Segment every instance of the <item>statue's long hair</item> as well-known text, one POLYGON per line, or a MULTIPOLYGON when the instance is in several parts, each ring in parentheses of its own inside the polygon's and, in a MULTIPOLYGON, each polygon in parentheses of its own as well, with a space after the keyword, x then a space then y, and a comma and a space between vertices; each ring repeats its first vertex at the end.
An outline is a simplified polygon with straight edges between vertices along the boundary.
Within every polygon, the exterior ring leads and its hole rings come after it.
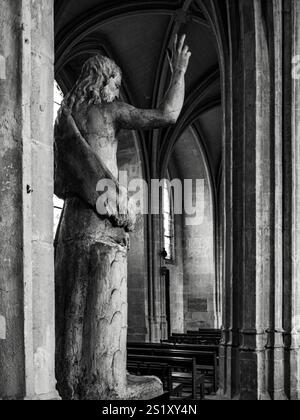
POLYGON ((87 105, 94 104, 108 103, 110 101, 105 93, 105 88, 109 82, 109 78, 119 75, 121 80, 122 74, 120 68, 109 58, 99 54, 87 60, 83 66, 81 73, 76 83, 70 92, 66 96, 63 102, 63 105, 68 107, 72 113, 73 108, 77 111, 81 104, 86 103, 87 105))

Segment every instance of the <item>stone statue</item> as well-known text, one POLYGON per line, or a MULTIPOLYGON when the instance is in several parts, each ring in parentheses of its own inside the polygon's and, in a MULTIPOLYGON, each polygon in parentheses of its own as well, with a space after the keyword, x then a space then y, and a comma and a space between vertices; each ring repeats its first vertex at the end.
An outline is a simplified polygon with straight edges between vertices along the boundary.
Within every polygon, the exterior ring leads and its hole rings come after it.
POLYGON ((180 40, 175 39, 173 53, 169 59, 172 70, 172 80, 164 101, 159 109, 141 110, 118 100, 121 83, 121 71, 113 61, 100 55, 91 58, 84 65, 78 81, 66 97, 59 112, 55 127, 55 192, 65 203, 55 243, 56 321, 56 372, 59 392, 63 399, 143 399, 150 395, 155 396, 161 394, 161 382, 155 378, 135 378, 127 375, 126 366, 127 322, 127 264, 128 234, 134 227, 134 214, 120 215, 117 209, 107 207, 107 214, 98 215, 96 205, 99 194, 96 190, 97 182, 105 177, 112 180, 119 191, 117 157, 117 134, 119 129, 147 130, 167 126, 176 122, 183 106, 185 89, 184 78, 191 54, 183 36, 180 40))

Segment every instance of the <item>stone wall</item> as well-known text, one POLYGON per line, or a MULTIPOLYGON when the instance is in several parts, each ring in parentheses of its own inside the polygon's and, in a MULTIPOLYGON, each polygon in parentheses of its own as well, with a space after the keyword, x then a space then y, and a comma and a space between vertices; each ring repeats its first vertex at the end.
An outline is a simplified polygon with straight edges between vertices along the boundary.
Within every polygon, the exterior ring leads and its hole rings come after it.
MULTIPOLYGON (((184 266, 184 318, 185 330, 197 330, 200 328, 214 328, 215 316, 215 281, 214 248, 214 223, 211 190, 208 181, 204 165, 202 165, 203 171, 201 176, 205 181, 204 218, 200 226, 190 226, 185 224, 183 234, 183 246, 184 252, 183 256, 184 266)), ((201 163, 198 167, 201 168, 201 163)))
POLYGON ((187 129, 176 144, 169 165, 169 169, 173 179, 178 177, 182 180, 193 180, 195 186, 196 179, 204 181, 204 195, 199 202, 204 210, 202 220, 195 225, 188 224, 185 215, 176 217, 176 232, 175 236, 176 254, 174 264, 170 267, 171 281, 175 290, 171 292, 171 306, 179 307, 177 322, 171 326, 174 333, 173 326, 181 331, 194 330, 201 328, 214 328, 216 318, 216 284, 214 250, 214 224, 213 193, 211 184, 208 174, 207 166, 200 148, 200 140, 192 129, 187 129), (181 307, 184 313, 182 325, 179 320, 182 316, 181 307))
POLYGON ((52 209, 53 181, 53 67, 54 58, 53 25, 53 1, 43 0, 37 2, 30 0, 13 1, 3 0, 0 7, 1 24, 0 35, 1 76, 0 85, 0 189, 0 224, 1 238, 0 259, 0 309, 1 323, 0 346, 0 398, 7 399, 25 398, 30 399, 41 399, 56 398, 54 370, 54 274, 52 209))
POLYGON ((21 11, 21 2, 4 0, 1 2, 0 19, 0 50, 1 62, 0 95, 0 226, 1 235, 0 256, 0 313, 1 319, 0 352, 0 398, 23 397, 25 382, 23 313, 23 272, 22 233, 22 126, 21 103, 21 70, 20 55, 21 23, 20 19, 21 11))

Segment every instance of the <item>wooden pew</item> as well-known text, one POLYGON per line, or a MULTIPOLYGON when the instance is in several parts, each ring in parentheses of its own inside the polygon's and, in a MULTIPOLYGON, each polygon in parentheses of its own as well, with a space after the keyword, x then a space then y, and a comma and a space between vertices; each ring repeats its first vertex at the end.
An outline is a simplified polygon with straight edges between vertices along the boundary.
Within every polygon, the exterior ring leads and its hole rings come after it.
POLYGON ((219 345, 219 340, 215 339, 205 339, 194 336, 196 337, 194 337, 188 336, 190 337, 184 336, 180 336, 176 337, 170 337, 168 341, 175 344, 181 344, 200 345, 212 345, 214 346, 219 345))
POLYGON ((194 344, 182 343, 170 342, 167 340, 162 340, 161 345, 162 343, 162 348, 170 348, 182 350, 192 350, 206 352, 215 352, 218 359, 219 354, 219 350, 220 346, 219 345, 209 344, 194 344))
POLYGON ((167 402, 171 400, 177 400, 175 399, 181 400, 186 399, 182 396, 184 384, 178 384, 173 390, 165 392, 164 394, 151 400, 154 404, 167 402))
POLYGON ((210 336, 204 336, 197 334, 189 334, 191 335, 185 334, 172 334, 168 341, 176 343, 195 344, 209 344, 218 345, 220 342, 220 338, 212 335, 210 336))
POLYGON ((156 348, 160 349, 161 348, 172 349, 187 350, 191 350, 207 352, 215 352, 218 358, 219 354, 219 345, 200 344, 179 344, 175 342, 171 342, 168 340, 161 340, 161 342, 159 343, 151 343, 133 342, 129 342, 127 343, 127 347, 128 349, 133 348, 156 348))
POLYGON ((209 331, 207 332, 214 331, 221 332, 221 330, 220 329, 212 328, 199 328, 199 331, 209 331))
POLYGON ((213 331, 203 331, 197 330, 199 331, 193 331, 189 330, 186 334, 182 333, 175 333, 171 335, 174 336, 180 336, 184 335, 189 336, 210 337, 214 337, 220 339, 221 337, 221 331, 217 330, 213 331))
POLYGON ((197 371, 205 375, 207 382, 212 384, 214 393, 217 391, 218 381, 218 360, 217 356, 215 352, 206 352, 193 350, 181 349, 162 349, 156 348, 128 348, 128 354, 134 354, 158 356, 168 356, 176 358, 177 357, 185 357, 194 358, 196 362, 197 367, 197 371))
MULTIPOLYGON (((128 366, 128 371, 131 373, 141 372, 144 366, 149 366, 149 374, 154 371, 152 365, 154 369, 160 365, 168 365, 171 372, 171 384, 169 384, 169 392, 173 390, 173 383, 188 384, 192 385, 192 399, 197 400, 197 389, 199 386, 201 399, 204 399, 204 385, 205 379, 204 375, 200 375, 197 370, 196 361, 194 358, 182 357, 165 356, 146 354, 135 354, 130 351, 127 356, 128 366), (137 370, 132 370, 137 367, 137 370)), ((143 349, 136 349, 140 352, 143 349)))
POLYGON ((169 391, 170 393, 173 389, 172 374, 172 370, 167 362, 160 362, 154 363, 153 361, 137 360, 133 360, 129 357, 127 357, 127 370, 132 374, 139 376, 156 376, 161 380, 163 385, 163 389, 169 391))
MULTIPOLYGON (((135 342, 128 342, 127 345, 128 348, 160 348, 162 347, 161 343, 153 343, 135 342)), ((166 348, 173 348, 176 346, 172 343, 167 343, 166 348)))
POLYGON ((187 331, 187 335, 195 335, 203 337, 215 337, 219 339, 221 339, 221 331, 219 330, 200 330, 196 331, 187 331))

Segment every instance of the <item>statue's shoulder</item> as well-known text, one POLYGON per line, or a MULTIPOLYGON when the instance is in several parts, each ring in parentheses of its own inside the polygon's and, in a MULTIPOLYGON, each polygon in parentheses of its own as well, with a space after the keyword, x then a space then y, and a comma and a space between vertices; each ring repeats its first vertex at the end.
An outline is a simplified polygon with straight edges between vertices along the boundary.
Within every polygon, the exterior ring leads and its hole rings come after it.
POLYGON ((122 115, 127 114, 130 110, 130 105, 124 102, 120 101, 115 101, 107 105, 110 107, 110 111, 114 114, 115 117, 122 117, 122 115))
POLYGON ((121 115, 123 113, 127 110, 128 106, 126 103, 119 101, 114 101, 114 102, 102 104, 93 105, 93 109, 91 109, 92 111, 97 112, 103 115, 104 114, 111 116, 114 119, 121 115))
POLYGON ((98 105, 99 109, 102 109, 104 111, 118 110, 124 106, 124 103, 120 101, 112 101, 114 102, 105 103, 98 105))

